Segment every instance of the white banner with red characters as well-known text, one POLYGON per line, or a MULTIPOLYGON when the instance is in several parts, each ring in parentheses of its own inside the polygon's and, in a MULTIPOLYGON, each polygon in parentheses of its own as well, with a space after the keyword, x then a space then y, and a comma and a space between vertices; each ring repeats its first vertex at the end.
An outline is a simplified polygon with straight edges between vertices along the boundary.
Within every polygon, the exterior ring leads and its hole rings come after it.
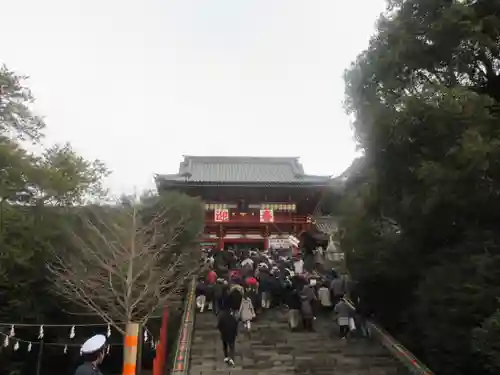
POLYGON ((292 245, 288 239, 284 238, 271 238, 267 241, 269 241, 269 248, 276 249, 290 248, 293 246, 292 245))
POLYGON ((282 236, 276 235, 271 235, 268 240, 269 242, 269 247, 272 248, 276 249, 289 248, 298 247, 300 242, 295 236, 291 235, 280 235, 282 236))
POLYGON ((274 222, 274 213, 272 209, 261 209, 260 212, 260 222, 270 223, 274 222))
POLYGON ((215 209, 214 212, 214 221, 217 222, 224 222, 229 221, 229 210, 227 209, 215 209))
POLYGON ((299 246, 300 242, 300 240, 296 237, 292 235, 291 234, 288 238, 288 239, 292 245, 292 246, 297 247, 299 246))

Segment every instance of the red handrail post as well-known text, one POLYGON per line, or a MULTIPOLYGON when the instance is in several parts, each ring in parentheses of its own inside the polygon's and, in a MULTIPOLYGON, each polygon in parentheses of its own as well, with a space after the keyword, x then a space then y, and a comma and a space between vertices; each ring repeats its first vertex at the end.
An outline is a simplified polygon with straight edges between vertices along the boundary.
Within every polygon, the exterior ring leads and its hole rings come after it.
POLYGON ((162 322, 160 334, 160 339, 156 347, 156 354, 153 365, 153 375, 163 375, 165 372, 165 366, 167 355, 167 331, 169 314, 168 305, 164 310, 162 317, 162 322))

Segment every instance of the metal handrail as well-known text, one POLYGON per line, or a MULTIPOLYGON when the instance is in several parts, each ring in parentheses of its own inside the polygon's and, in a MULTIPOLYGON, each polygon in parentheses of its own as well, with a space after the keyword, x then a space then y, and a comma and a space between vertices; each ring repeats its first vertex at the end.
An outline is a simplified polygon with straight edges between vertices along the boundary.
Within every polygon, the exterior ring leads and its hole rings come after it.
MULTIPOLYGON (((191 346, 194 328, 195 316, 196 311, 195 304, 196 277, 193 277, 187 291, 187 297, 184 306, 184 311, 182 317, 181 327, 177 341, 175 358, 172 373, 181 375, 188 374, 191 346)), ((434 375, 434 373, 422 362, 417 358, 403 345, 385 330, 372 321, 367 320, 366 324, 372 335, 378 341, 398 360, 414 375, 434 375)), ((353 312, 356 310, 353 302, 346 298, 346 302, 353 312)))
MULTIPOLYGON (((414 375, 434 375, 434 373, 424 364, 419 360, 406 348, 398 341, 386 331, 370 320, 366 320, 366 324, 371 333, 376 333, 377 340, 397 359, 414 375)), ((356 310, 354 304, 350 299, 344 298, 353 313, 356 310)))
MULTIPOLYGON (((366 320, 366 325, 370 332, 375 333, 378 341, 398 360, 414 375, 434 375, 434 373, 410 351, 403 345, 386 331, 375 323, 367 319, 366 320)), ((345 297, 344 299, 351 310, 351 312, 355 312, 355 305, 349 298, 345 297)), ((314 274, 321 278, 325 276, 325 275, 314 270, 314 274)))
POLYGON ((193 277, 187 290, 187 296, 184 305, 184 311, 182 317, 181 326, 176 345, 176 350, 172 372, 175 374, 188 374, 191 345, 192 338, 194 327, 195 299, 196 281, 197 281, 196 277, 193 277))

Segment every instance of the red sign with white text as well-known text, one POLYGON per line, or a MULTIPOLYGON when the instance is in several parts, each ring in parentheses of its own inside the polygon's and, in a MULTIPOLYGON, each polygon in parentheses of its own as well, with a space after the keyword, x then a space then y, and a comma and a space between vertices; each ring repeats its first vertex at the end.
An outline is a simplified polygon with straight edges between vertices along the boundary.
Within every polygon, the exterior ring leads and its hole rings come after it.
POLYGON ((274 213, 272 209, 261 209, 260 212, 260 222, 263 222, 270 223, 274 222, 274 213))
POLYGON ((224 222, 229 221, 229 210, 227 209, 218 209, 214 210, 214 221, 217 222, 224 222))

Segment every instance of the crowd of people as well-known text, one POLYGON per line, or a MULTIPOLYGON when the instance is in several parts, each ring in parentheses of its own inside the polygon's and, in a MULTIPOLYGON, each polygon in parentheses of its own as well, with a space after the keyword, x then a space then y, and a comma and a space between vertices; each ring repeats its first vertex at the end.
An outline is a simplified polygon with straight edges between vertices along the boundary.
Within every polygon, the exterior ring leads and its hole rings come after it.
POLYGON ((234 365, 234 352, 239 323, 241 321, 244 328, 250 333, 252 321, 267 309, 280 308, 288 308, 288 322, 290 330, 314 331, 314 323, 318 314, 334 313, 339 329, 340 338, 344 339, 361 323, 355 316, 344 298, 349 291, 350 283, 347 275, 340 275, 334 269, 325 270, 321 263, 322 250, 318 247, 313 253, 292 254, 291 250, 230 249, 216 252, 212 249, 205 249, 204 256, 207 271, 199 278, 196 290, 196 302, 200 313, 210 311, 217 316, 217 326, 220 331, 224 354, 224 361, 229 365, 234 365), (321 275, 315 270, 321 268, 321 275))

